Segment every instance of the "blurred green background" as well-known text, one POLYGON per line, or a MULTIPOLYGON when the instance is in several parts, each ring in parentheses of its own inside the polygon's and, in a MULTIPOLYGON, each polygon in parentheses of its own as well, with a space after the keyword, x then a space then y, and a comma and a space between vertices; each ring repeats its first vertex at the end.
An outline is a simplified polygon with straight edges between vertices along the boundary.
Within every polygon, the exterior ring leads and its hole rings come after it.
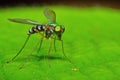
POLYGON ((0 80, 55 80, 120 80, 120 25, 120 10, 118 9, 114 9, 106 7, 97 6, 91 7, 82 7, 62 6, 21 6, 17 7, 12 7, 0 8, 0 44, 1 48, 0 49, 0 80), (5 62, 7 61, 14 57, 19 50, 22 46, 27 36, 27 33, 32 26, 27 24, 21 24, 9 22, 7 19, 10 18, 22 18, 31 19, 37 21, 41 23, 47 23, 47 20, 43 13, 44 7, 48 7, 55 11, 57 16, 57 22, 65 26, 66 30, 62 38, 64 41, 64 45, 65 53, 74 64, 69 63, 69 62, 64 56, 62 53, 61 42, 57 40, 56 46, 57 44, 57 52, 54 52, 53 45, 52 48, 50 58, 46 59, 42 58, 43 56, 47 56, 48 48, 49 50, 50 41, 48 40, 44 40, 40 53, 37 53, 37 48, 35 49, 33 54, 29 56, 31 57, 27 60, 26 59, 30 53, 34 46, 40 38, 41 36, 38 34, 34 34, 30 39, 27 45, 22 53, 17 57, 15 61, 8 64, 5 62), (23 68, 19 69, 23 64, 24 64, 23 68), (50 68, 48 64, 48 63, 48 61, 51 66, 50 68), (76 68, 79 70, 74 69, 76 68))

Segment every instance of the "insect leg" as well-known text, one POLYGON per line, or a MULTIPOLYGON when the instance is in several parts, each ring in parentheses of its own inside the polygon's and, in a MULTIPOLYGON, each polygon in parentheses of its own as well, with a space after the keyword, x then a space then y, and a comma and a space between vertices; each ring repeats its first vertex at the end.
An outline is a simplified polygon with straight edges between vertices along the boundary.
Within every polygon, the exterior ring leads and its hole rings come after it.
POLYGON ((27 56, 26 60, 22 65, 19 69, 22 69, 25 64, 25 62, 26 62, 30 59, 29 58, 32 54, 40 42, 40 39, 37 43, 30 52, 31 53, 27 56))
POLYGON ((50 51, 51 51, 52 43, 52 39, 51 41, 48 52, 48 63, 49 67, 51 67, 49 63, 50 51))
POLYGON ((63 54, 70 63, 73 64, 71 60, 67 57, 64 51, 63 40, 61 40, 62 46, 62 50, 63 54))
POLYGON ((41 33, 39 33, 41 32, 36 29, 33 29, 38 33, 42 36, 42 37, 40 41, 40 44, 37 52, 38 54, 41 48, 44 36, 44 32, 43 34, 41 33))
MULTIPOLYGON (((22 47, 17 54, 13 57, 11 61, 13 61, 21 52, 23 50, 27 43, 29 39, 30 35, 29 34, 25 41, 22 47)), ((6 62, 9 63, 10 61, 6 62)))
POLYGON ((43 39, 45 37, 42 37, 40 41, 39 46, 37 53, 39 53, 40 50, 42 45, 43 39))
POLYGON ((56 36, 54 39, 54 49, 56 53, 56 36))
POLYGON ((66 55, 64 51, 63 40, 61 40, 62 46, 62 48, 63 54, 70 63, 74 66, 73 70, 79 70, 79 68, 77 68, 77 67, 66 55))

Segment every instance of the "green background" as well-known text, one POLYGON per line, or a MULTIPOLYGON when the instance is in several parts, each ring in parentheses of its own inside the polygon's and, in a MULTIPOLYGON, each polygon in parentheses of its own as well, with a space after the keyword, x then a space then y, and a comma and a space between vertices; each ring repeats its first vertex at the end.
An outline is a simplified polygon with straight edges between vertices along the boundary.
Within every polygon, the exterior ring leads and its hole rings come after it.
POLYGON ((56 46, 57 44, 57 52, 54 52, 53 45, 52 47, 51 54, 49 59, 44 59, 43 56, 47 55, 50 43, 50 40, 44 40, 40 53, 37 53, 37 46, 34 50, 34 53, 30 56, 28 60, 26 60, 26 59, 30 53, 34 46, 40 39, 41 35, 37 34, 32 35, 27 45, 22 53, 12 62, 8 64, 5 62, 7 61, 14 57, 15 55, 19 50, 22 46, 27 36, 27 33, 32 26, 33 25, 23 24, 13 23, 8 21, 7 19, 10 18, 22 18, 31 19, 37 21, 38 21, 43 24, 47 23, 47 20, 43 13, 43 11, 46 6, 41 7, 37 7, 33 6, 35 7, 18 7, 4 8, 0 8, 0 80, 120 80, 120 25, 120 10, 110 9, 112 8, 96 7, 83 8, 78 7, 74 8, 73 7, 61 6, 47 6, 55 11, 57 16, 57 22, 65 26, 65 31, 62 38, 64 41, 64 45, 65 53, 74 64, 69 63, 62 53, 61 42, 57 40, 56 46), (78 71, 73 69, 75 69, 74 65, 77 66, 78 71), (24 64, 23 68, 19 69, 23 64, 24 64), (51 67, 49 67, 48 63, 49 63, 51 67))

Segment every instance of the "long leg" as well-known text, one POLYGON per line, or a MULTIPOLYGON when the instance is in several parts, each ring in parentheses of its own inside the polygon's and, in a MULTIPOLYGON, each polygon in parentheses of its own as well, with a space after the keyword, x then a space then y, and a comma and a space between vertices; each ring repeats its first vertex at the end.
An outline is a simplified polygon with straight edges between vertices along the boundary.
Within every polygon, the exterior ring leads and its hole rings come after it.
POLYGON ((64 51, 63 40, 61 40, 62 46, 62 50, 63 54, 70 63, 73 64, 71 60, 67 57, 64 51))
MULTIPOLYGON (((64 49, 63 40, 60 40, 62 44, 62 50, 63 54, 70 63, 73 64, 71 60, 67 57, 64 51, 64 49)), ((54 39, 54 49, 56 49, 55 44, 55 40, 59 40, 55 38, 51 38, 54 39)))
POLYGON ((42 36, 40 43, 39 42, 39 47, 37 52, 38 54, 41 49, 42 44, 44 36, 43 38, 42 36))
POLYGON ((67 57, 64 51, 63 40, 61 40, 62 46, 63 55, 67 58, 67 60, 76 68, 71 69, 75 71, 79 70, 79 68, 67 57))
POLYGON ((50 54, 50 53, 52 45, 52 40, 51 38, 50 48, 49 46, 48 55, 48 64, 50 68, 49 60, 50 54))
POLYGON ((50 53, 52 45, 52 39, 50 45, 48 52, 48 57, 50 54, 50 53))
POLYGON ((54 49, 56 53, 56 36, 54 39, 54 49))
POLYGON ((25 63, 26 62, 27 62, 29 58, 37 47, 38 45, 41 41, 38 41, 37 43, 30 52, 31 53, 27 56, 26 60, 19 69, 22 69, 25 63))
MULTIPOLYGON (((63 40, 60 40, 62 44, 62 50, 63 54, 67 59, 69 62, 73 64, 71 60, 67 57, 64 51, 64 49, 63 40)), ((56 50, 55 41, 59 39, 56 39, 56 36, 55 38, 51 38, 54 39, 54 48, 56 52, 56 50)))
POLYGON ((44 31, 43 33, 39 33, 41 32, 36 29, 33 29, 42 36, 39 46, 38 50, 37 51, 38 54, 41 48, 44 36, 44 31))
MULTIPOLYGON (((29 39, 30 35, 29 34, 25 41, 22 47, 17 54, 13 57, 11 61, 13 61, 21 52, 23 50, 27 43, 29 39)), ((10 61, 6 62, 9 63, 10 61)))

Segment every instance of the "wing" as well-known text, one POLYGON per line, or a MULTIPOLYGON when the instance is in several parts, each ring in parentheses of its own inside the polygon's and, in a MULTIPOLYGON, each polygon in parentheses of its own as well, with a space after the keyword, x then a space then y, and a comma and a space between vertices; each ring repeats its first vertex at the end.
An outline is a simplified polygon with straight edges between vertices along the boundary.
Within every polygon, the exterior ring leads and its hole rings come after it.
POLYGON ((44 11, 44 14, 49 21, 52 22, 56 22, 56 15, 54 11, 48 8, 47 7, 44 11))
POLYGON ((26 19, 15 18, 11 18, 7 20, 18 23, 27 24, 36 25, 40 25, 40 23, 32 20, 26 19))

